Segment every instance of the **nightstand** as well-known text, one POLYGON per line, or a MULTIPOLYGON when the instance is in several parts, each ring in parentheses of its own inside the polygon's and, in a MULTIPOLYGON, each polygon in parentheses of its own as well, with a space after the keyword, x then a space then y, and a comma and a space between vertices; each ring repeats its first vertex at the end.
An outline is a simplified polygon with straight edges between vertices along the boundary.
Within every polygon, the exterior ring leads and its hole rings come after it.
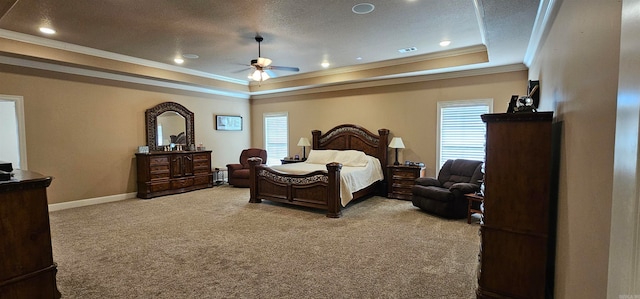
POLYGON ((422 167, 417 166, 397 165, 387 165, 388 177, 388 198, 393 198, 407 200, 411 200, 411 188, 414 184, 417 178, 421 177, 422 167))
MULTIPOLYGON (((468 201, 468 210, 467 221, 469 225, 471 222, 472 214, 476 213, 482 215, 483 213, 483 209, 482 205, 484 200, 483 196, 473 193, 469 193, 471 194, 465 194, 465 197, 468 201), (479 204, 474 204, 474 202, 476 202, 479 204)), ((482 223, 482 219, 481 217, 480 223, 482 223)))
POLYGON ((286 164, 295 163, 303 162, 307 160, 305 159, 287 159, 285 158, 280 160, 282 165, 286 164))

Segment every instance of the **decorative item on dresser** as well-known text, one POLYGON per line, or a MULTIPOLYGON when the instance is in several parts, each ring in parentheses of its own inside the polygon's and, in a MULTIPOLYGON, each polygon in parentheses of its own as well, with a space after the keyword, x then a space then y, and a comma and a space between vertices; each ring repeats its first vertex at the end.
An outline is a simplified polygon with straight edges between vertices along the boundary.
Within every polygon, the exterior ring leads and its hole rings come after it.
POLYGON ((415 179, 422 177, 423 167, 410 165, 387 165, 388 175, 387 174, 388 181, 388 193, 386 197, 407 200, 411 200, 411 189, 415 182, 415 179))
POLYGON ((195 150, 194 114, 182 105, 171 102, 164 102, 146 110, 145 115, 148 151, 136 153, 138 197, 147 199, 154 197, 191 191, 199 189, 213 187, 213 174, 211 168, 211 151, 201 150, 195 150), (180 138, 173 138, 180 135, 180 138), (173 142, 182 142, 177 144, 173 142))
POLYGON ((57 267, 53 260, 49 219, 47 201, 46 188, 51 184, 52 178, 34 172, 15 170, 10 180, 0 181, 0 298, 60 298, 61 295, 56 286, 56 277, 57 267))
POLYGON ((483 223, 480 228, 481 238, 480 264, 478 271, 478 288, 476 292, 478 298, 553 298, 555 231, 557 196, 556 160, 557 156, 556 126, 552 124, 553 112, 532 113, 484 114, 481 119, 487 124, 483 223))

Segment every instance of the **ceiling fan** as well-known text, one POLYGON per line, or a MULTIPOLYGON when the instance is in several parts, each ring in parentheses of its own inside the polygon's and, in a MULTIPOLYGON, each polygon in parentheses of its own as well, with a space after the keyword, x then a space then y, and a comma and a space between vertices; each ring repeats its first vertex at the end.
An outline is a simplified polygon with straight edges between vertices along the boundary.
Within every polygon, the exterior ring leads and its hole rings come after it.
POLYGON ((298 72, 300 68, 296 67, 277 66, 271 65, 272 61, 270 58, 261 57, 261 50, 260 45, 264 38, 258 34, 255 38, 256 42, 258 42, 258 58, 251 60, 251 64, 250 64, 252 71, 248 77, 255 81, 261 82, 273 77, 278 77, 272 70, 278 70, 298 72))

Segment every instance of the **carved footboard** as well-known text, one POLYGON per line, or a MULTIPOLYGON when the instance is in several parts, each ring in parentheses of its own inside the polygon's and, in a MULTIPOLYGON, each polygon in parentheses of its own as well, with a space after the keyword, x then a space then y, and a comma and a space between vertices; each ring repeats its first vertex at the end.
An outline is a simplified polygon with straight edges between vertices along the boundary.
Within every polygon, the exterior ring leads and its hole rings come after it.
POLYGON ((285 174, 274 170, 261 164, 262 159, 257 157, 248 159, 250 170, 250 203, 259 203, 264 199, 272 201, 314 208, 323 209, 327 211, 327 217, 336 218, 341 217, 340 184, 340 173, 342 165, 338 163, 331 163, 327 164, 327 172, 317 171, 308 174, 300 175, 285 174))

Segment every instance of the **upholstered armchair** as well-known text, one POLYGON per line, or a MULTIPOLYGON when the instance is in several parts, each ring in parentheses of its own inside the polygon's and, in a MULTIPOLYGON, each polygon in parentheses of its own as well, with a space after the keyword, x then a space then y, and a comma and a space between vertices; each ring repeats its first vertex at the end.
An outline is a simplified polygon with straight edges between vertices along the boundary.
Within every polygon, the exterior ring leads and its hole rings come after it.
POLYGON ((463 159, 457 159, 455 160, 447 160, 440 170, 437 178, 417 178, 412 189, 412 201, 413 205, 429 213, 447 218, 458 219, 467 217, 468 203, 464 195, 469 193, 473 193, 480 190, 480 183, 483 178, 483 174, 481 169, 483 162, 463 159))
POLYGON ((267 157, 267 153, 265 149, 251 148, 242 150, 238 164, 227 164, 228 176, 228 180, 229 184, 235 187, 240 187, 249 188, 249 165, 247 160, 252 157, 260 157, 262 160, 262 164, 266 164, 267 157))

